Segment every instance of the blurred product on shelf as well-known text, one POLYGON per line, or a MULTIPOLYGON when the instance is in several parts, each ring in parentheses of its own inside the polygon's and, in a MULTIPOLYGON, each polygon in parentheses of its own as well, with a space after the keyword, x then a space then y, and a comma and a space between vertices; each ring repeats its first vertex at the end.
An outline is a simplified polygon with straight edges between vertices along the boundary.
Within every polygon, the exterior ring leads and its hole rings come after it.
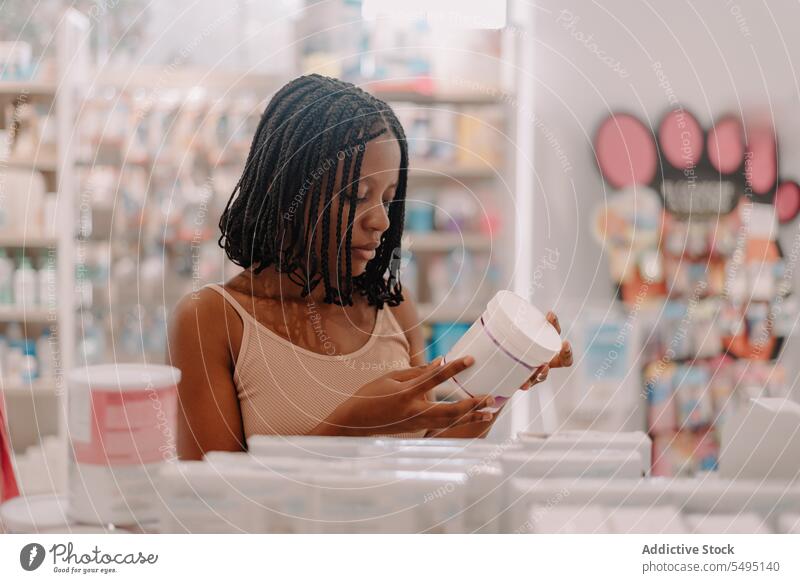
POLYGON ((34 66, 32 56, 32 48, 29 43, 17 40, 18 41, 0 42, 0 80, 27 80, 32 78, 34 73, 34 66))
POLYGON ((3 189, 6 194, 0 212, 0 234, 5 241, 15 239, 21 249, 27 242, 45 234, 44 225, 44 203, 46 191, 45 177, 39 172, 17 167, 3 167, 3 189))
POLYGON ((428 360, 432 360, 448 353, 462 336, 469 330, 470 325, 466 323, 441 321, 433 323, 431 327, 430 341, 427 347, 427 356, 428 360))
POLYGON ((37 284, 38 276, 36 271, 32 265, 29 257, 23 256, 21 252, 18 256, 18 266, 14 274, 14 296, 15 304, 20 308, 39 306, 38 286, 37 284))
POLYGON ((56 364, 56 352, 53 345, 56 341, 52 331, 49 327, 44 329, 37 339, 24 337, 21 325, 17 322, 13 322, 6 327, 5 335, 0 334, 0 382, 3 388, 18 388, 34 390, 41 384, 33 381, 46 381, 51 384, 55 378, 56 364))
POLYGON ((0 306, 5 306, 12 305, 14 301, 13 284, 14 262, 8 257, 5 248, 0 248, 0 306))

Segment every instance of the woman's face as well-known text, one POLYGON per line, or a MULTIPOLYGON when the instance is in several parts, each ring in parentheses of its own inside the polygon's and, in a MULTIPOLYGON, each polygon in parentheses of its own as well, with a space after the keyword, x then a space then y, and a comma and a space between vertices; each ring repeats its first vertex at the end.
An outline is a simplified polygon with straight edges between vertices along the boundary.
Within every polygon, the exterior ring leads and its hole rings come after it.
MULTIPOLYGON (((347 195, 352 187, 352 183, 342 184, 342 162, 338 165, 334 193, 338 193, 331 202, 330 226, 330 242, 328 252, 329 271, 335 286, 341 289, 344 283, 335 281, 337 260, 339 265, 338 273, 344 275, 346 271, 346 252, 347 220, 351 204, 356 205, 351 238, 351 273, 353 278, 365 272, 367 263, 374 257, 382 235, 390 226, 388 212, 398 183, 401 158, 400 146, 390 131, 367 143, 364 152, 356 201, 352 203, 347 195), (341 240, 336 239, 336 227, 340 204, 343 205, 341 240)), ((318 256, 321 251, 323 210, 321 207, 315 225, 318 256)))

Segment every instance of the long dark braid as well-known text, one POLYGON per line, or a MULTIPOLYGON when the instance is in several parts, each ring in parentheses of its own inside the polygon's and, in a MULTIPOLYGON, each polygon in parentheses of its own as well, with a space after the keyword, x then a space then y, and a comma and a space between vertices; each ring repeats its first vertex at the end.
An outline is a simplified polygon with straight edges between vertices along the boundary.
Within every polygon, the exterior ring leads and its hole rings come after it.
POLYGON ((275 94, 263 113, 251 145, 244 171, 227 204, 219 224, 222 233, 219 242, 232 262, 258 273, 272 266, 303 288, 303 295, 309 294, 321 281, 325 285, 325 302, 352 306, 355 291, 364 296, 370 304, 382 308, 385 303, 394 306, 402 302, 402 287, 396 273, 390 269, 390 262, 400 250, 403 226, 408 160, 407 146, 403 129, 392 109, 385 103, 349 83, 318 75, 307 75, 288 83, 275 94), (397 188, 389 210, 390 227, 383 233, 374 258, 368 262, 364 273, 353 279, 351 264, 352 231, 356 205, 351 203, 345 225, 343 200, 353 200, 357 195, 364 150, 369 141, 385 133, 391 133, 400 146, 401 158, 397 188), (328 249, 333 234, 337 247, 335 268, 328 265, 328 249), (341 197, 335 227, 331 228, 331 207, 335 196, 341 197), (316 253, 316 221, 321 208, 320 254, 316 253), (341 192, 334 192, 338 168, 342 170, 341 192), (344 231, 344 249, 340 245, 344 231))

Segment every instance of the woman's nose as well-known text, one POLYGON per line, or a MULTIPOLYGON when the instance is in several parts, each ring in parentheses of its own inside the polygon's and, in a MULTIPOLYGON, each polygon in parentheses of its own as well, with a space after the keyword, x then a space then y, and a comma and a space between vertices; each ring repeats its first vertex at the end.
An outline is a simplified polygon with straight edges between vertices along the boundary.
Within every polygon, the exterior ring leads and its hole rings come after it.
POLYGON ((380 204, 372 205, 367 209, 362 218, 361 225, 367 230, 382 232, 386 231, 390 227, 390 222, 387 211, 384 205, 379 203, 380 204))

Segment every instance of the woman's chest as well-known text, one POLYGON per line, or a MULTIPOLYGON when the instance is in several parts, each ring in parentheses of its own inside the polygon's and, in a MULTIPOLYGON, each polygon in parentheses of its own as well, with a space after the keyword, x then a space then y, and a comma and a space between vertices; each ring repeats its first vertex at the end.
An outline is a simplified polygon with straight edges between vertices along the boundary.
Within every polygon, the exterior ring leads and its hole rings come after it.
POLYGON ((375 308, 346 310, 339 306, 324 306, 314 303, 272 305, 268 304, 254 306, 254 316, 257 322, 273 333, 295 346, 321 355, 330 356, 346 355, 358 351, 366 345, 377 330, 378 317, 375 308))

